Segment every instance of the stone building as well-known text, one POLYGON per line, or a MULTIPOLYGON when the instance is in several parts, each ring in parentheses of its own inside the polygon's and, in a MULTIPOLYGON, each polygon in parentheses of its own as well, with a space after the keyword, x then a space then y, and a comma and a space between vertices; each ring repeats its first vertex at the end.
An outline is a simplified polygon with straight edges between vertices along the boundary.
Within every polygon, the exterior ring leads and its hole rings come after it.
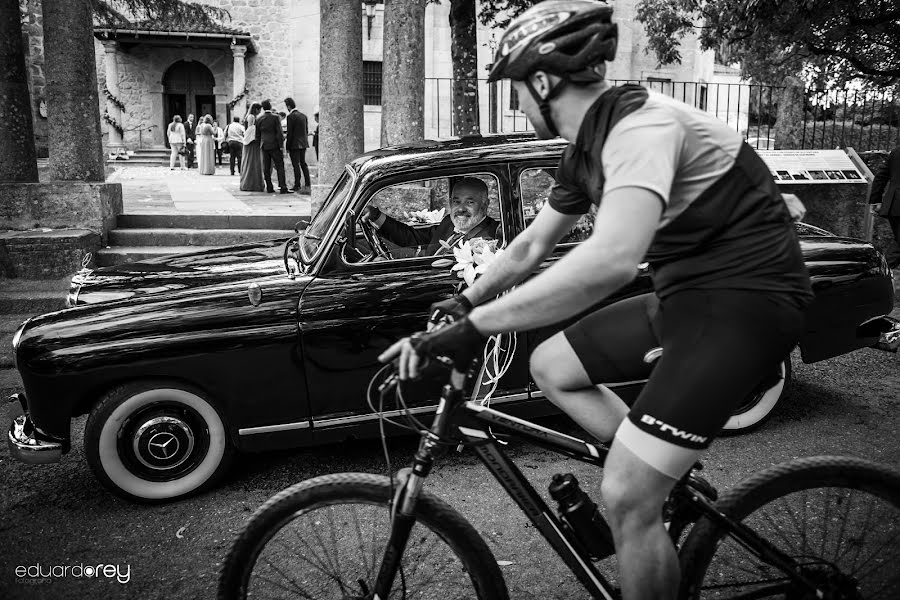
MULTIPOLYGON (((320 29, 319 0, 204 0, 230 12, 231 19, 213 30, 171 25, 165 22, 140 22, 124 29, 95 28, 97 69, 105 143, 108 148, 162 147, 166 126, 173 114, 211 114, 221 122, 244 114, 248 102, 270 98, 279 110, 283 98, 290 95, 310 118, 318 106, 320 60, 327 60, 319 54, 320 29)), ((701 105, 705 102, 705 83, 713 79, 713 53, 700 51, 696 39, 685 38, 682 50, 683 64, 657 68, 655 59, 645 52, 646 40, 642 25, 634 20, 636 0, 614 0, 615 20, 619 23, 620 39, 617 57, 608 70, 609 79, 649 81, 663 91, 674 93, 676 82, 693 82, 683 100, 701 105)), ((449 0, 427 4, 425 33, 425 137, 452 136, 449 0)), ((382 37, 384 4, 363 0, 363 70, 365 147, 378 147, 381 117, 382 37)), ((46 126, 42 116, 43 82, 39 0, 19 0, 24 12, 23 27, 27 37, 38 146, 46 147, 46 126)), ((482 131, 509 131, 530 129, 507 85, 489 86, 483 82, 480 86, 480 110, 482 131)), ((484 78, 501 32, 479 24, 477 31, 479 72, 484 78)))

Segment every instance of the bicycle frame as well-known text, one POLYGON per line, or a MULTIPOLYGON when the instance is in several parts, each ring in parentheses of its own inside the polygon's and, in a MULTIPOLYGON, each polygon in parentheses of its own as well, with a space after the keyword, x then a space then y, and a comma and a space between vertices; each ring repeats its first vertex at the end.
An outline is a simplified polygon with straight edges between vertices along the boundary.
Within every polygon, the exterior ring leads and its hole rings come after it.
MULTIPOLYGON (((608 453, 608 449, 464 399, 462 391, 448 385, 444 389, 430 431, 423 436, 408 478, 398 489, 395 499, 395 513, 391 533, 374 590, 374 599, 386 598, 395 578, 410 531, 414 523, 415 502, 434 461, 433 452, 439 440, 454 439, 469 446, 593 597, 608 600, 620 598, 619 592, 595 567, 579 543, 537 492, 520 470, 504 452, 492 433, 494 429, 577 460, 602 467, 608 453)), ((818 587, 799 571, 796 562, 744 525, 731 519, 716 509, 712 499, 686 479, 671 494, 687 501, 698 516, 706 516, 722 527, 750 552, 782 571, 791 581, 817 593, 818 587)))

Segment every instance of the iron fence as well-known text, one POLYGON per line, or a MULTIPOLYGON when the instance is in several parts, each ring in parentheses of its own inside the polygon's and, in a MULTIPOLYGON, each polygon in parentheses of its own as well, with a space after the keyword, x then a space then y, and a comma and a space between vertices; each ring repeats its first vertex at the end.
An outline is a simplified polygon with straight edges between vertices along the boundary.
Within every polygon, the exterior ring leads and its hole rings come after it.
MULTIPOLYGON (((612 80, 614 84, 637 83, 710 113, 729 124, 754 146, 761 149, 815 149, 851 146, 858 151, 887 150, 900 146, 900 101, 893 90, 869 90, 847 89, 836 90, 806 89, 793 94, 783 86, 729 83, 683 82, 649 79, 645 80, 612 80), (791 123, 778 123, 779 105, 785 102, 803 103, 792 110, 782 107, 781 112, 791 123)), ((533 129, 524 114, 518 110, 518 98, 508 82, 489 84, 484 80, 478 80, 479 118, 480 130, 484 133, 507 133, 527 131, 533 129)), ((453 108, 453 80, 448 78, 428 78, 426 82, 426 137, 445 137, 458 135, 453 108)))

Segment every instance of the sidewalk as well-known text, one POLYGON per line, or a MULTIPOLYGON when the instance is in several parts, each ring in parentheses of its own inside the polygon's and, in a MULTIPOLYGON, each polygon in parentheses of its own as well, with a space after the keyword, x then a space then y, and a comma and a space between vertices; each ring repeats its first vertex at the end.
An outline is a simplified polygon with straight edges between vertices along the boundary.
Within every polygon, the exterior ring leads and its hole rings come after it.
POLYGON ((122 183, 123 195, 123 214, 208 215, 294 215, 298 217, 310 216, 310 195, 239 191, 240 178, 229 174, 229 169, 226 165, 217 167, 216 174, 211 176, 200 175, 196 168, 184 171, 161 166, 125 166, 117 168, 107 176, 107 182, 122 183))

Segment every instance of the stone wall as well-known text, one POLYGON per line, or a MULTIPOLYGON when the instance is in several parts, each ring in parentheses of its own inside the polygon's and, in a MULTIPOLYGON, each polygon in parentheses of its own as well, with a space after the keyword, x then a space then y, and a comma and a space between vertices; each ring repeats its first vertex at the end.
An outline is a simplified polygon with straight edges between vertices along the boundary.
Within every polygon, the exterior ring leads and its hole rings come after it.
POLYGON ((43 35, 43 25, 41 0, 20 0, 20 7, 23 17, 23 35, 26 54, 26 61, 29 73, 28 78, 31 98, 36 148, 38 157, 48 157, 48 134, 47 117, 40 114, 41 101, 46 101, 45 91, 46 81, 44 70, 43 35))
MULTIPOLYGON (((130 149, 137 149, 141 143, 144 147, 163 146, 166 126, 165 119, 163 78, 167 70, 175 63, 182 60, 192 60, 201 63, 211 71, 215 81, 215 87, 217 119, 224 119, 226 115, 226 103, 232 99, 232 71, 233 59, 230 50, 218 49, 174 48, 138 45, 125 53, 121 49, 114 54, 118 63, 119 91, 118 97, 126 106, 123 114, 124 144, 130 149), (153 125, 157 126, 148 132, 146 128, 153 125)), ((107 101, 103 92, 106 83, 104 46, 95 39, 95 47, 101 115, 107 106, 107 101)), ((105 121, 100 123, 104 134, 104 143, 108 138, 108 125, 105 121)))
MULTIPOLYGON (((248 103, 269 98, 277 110, 283 110, 282 98, 296 93, 293 78, 293 55, 298 37, 311 31, 313 26, 308 15, 299 15, 295 20, 293 10, 295 4, 299 4, 299 0, 210 0, 206 3, 228 10, 232 19, 224 24, 229 27, 249 32, 257 49, 257 54, 247 54, 246 74, 249 90, 248 103)), ((315 52, 318 52, 318 35, 315 39, 315 52)), ((232 98, 230 86, 227 101, 232 98)))
POLYGON ((5 200, 0 206, 0 230, 25 231, 35 229, 81 229, 92 230, 102 237, 105 244, 107 232, 115 226, 116 216, 122 212, 122 189, 119 183, 86 183, 65 181, 59 182, 24 184, 0 183, 0 196, 5 200))

